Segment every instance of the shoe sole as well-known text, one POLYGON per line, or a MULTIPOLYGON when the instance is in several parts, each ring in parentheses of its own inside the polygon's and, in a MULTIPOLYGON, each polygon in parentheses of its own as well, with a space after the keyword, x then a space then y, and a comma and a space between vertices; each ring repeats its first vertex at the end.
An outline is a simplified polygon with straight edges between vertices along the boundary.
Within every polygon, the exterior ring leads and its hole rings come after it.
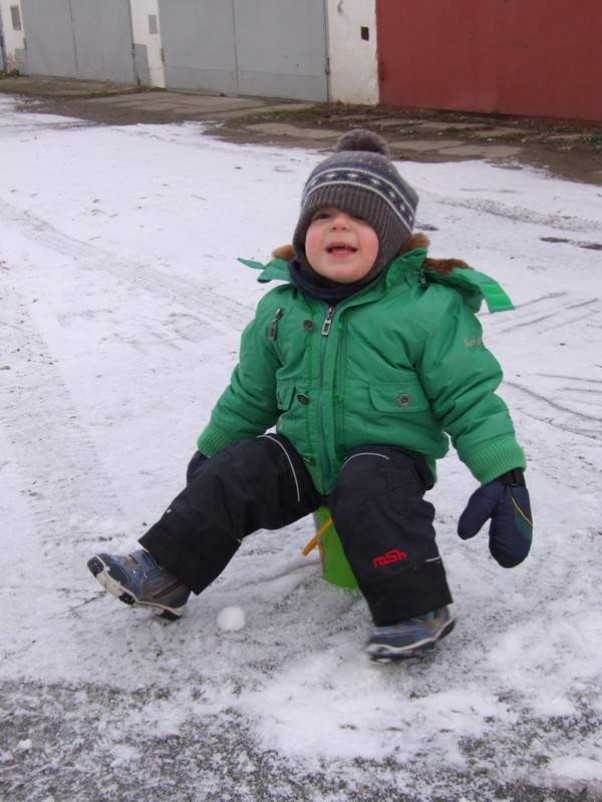
POLYGON ((451 618, 436 636, 429 638, 407 647, 395 647, 382 644, 375 647, 379 651, 371 652, 368 646, 368 655, 371 661, 379 663, 384 663, 399 662, 407 659, 418 658, 422 657, 434 650, 438 642, 451 633, 455 626, 455 619, 451 618))
POLYGON ((180 619, 184 613, 184 607, 178 608, 168 608, 162 605, 141 601, 133 594, 123 586, 117 576, 111 575, 111 568, 107 565, 96 555, 87 562, 87 567, 95 578, 102 586, 105 590, 120 601, 132 607, 136 606, 149 608, 156 612, 162 618, 169 621, 175 621, 180 619))

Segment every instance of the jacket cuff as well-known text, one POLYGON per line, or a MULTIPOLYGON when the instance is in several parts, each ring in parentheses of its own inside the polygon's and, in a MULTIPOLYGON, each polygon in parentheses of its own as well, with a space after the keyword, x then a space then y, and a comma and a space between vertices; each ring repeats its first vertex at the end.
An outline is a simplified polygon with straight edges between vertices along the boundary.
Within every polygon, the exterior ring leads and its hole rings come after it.
POLYGON ((211 457, 233 442, 233 438, 226 432, 215 426, 210 424, 203 431, 199 436, 197 440, 197 449, 207 457, 211 457))
POLYGON ((462 456, 463 460, 475 478, 482 484, 490 482, 507 472, 517 468, 526 469, 526 459, 523 451, 514 438, 504 438, 488 443, 471 453, 470 457, 462 456))

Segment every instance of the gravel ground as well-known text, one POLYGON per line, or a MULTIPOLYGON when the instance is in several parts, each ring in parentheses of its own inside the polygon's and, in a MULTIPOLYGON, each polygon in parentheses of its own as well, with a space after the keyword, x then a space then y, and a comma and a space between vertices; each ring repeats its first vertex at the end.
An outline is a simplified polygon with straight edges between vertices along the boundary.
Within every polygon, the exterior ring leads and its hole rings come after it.
MULTIPOLYGON (((146 802, 150 799, 163 799, 175 802, 256 802, 260 801, 333 802, 368 800, 375 802, 417 802, 420 798, 435 802, 456 802, 460 799, 493 802, 600 802, 602 789, 579 783, 573 788, 541 788, 524 779, 505 783, 493 778, 486 767, 494 762, 501 743, 496 738, 495 749, 487 741, 467 739, 461 749, 472 765, 470 771, 436 773, 415 763, 411 768, 414 788, 422 788, 425 796, 408 795, 398 788, 395 777, 409 768, 392 759, 384 762, 367 760, 339 761, 329 765, 319 759, 311 773, 275 752, 259 749, 243 719, 234 711, 207 721, 205 727, 189 724, 173 735, 142 732, 124 737, 116 747, 115 733, 148 702, 149 689, 136 693, 124 693, 112 688, 89 685, 42 685, 34 683, 5 683, 1 688, 2 746, 1 798, 15 802, 146 802), (198 777, 203 776, 203 796, 198 796, 198 777), (89 725, 82 728, 82 708, 89 725)), ((550 724, 558 729, 558 737, 570 739, 578 728, 581 735, 598 730, 601 722, 585 712, 574 723, 564 718, 550 724)), ((541 722, 522 720, 516 731, 507 733, 514 751, 527 750, 540 733, 541 722)), ((168 700, 170 692, 159 687, 155 691, 156 700, 168 700)))

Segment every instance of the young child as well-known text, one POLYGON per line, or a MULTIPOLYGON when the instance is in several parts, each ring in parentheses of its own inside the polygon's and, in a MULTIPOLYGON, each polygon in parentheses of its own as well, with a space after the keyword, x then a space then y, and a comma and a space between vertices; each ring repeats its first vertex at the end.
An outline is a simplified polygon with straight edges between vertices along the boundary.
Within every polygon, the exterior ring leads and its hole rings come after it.
POLYGON ((529 498, 522 473, 526 462, 505 403, 494 393, 503 377, 498 362, 483 345, 481 327, 475 315, 484 296, 508 300, 496 282, 458 262, 427 259, 427 237, 412 234, 418 196, 393 165, 382 138, 361 129, 342 136, 335 153, 315 167, 304 188, 301 211, 291 246, 280 250, 259 276, 259 281, 284 281, 264 296, 242 337, 239 363, 198 440, 198 451, 189 465, 187 486, 139 542, 143 548, 125 556, 97 553, 87 566, 109 592, 127 604, 151 607, 169 619, 181 616, 191 591, 198 595, 223 571, 245 537, 260 528, 279 529, 327 504, 375 625, 366 650, 371 659, 384 662, 416 656, 431 648, 454 627, 450 593, 433 529, 434 507, 423 498, 435 481, 435 462, 448 451, 448 432, 460 457, 481 485, 471 497, 458 525, 460 538, 472 538, 490 518, 489 545, 492 556, 504 567, 517 566, 529 553, 532 527, 529 498))

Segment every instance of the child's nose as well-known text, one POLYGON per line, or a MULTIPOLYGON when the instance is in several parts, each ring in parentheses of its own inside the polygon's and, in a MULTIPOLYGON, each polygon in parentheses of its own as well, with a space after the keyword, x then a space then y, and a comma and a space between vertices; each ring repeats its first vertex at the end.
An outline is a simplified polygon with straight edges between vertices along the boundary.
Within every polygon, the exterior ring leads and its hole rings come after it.
POLYGON ((332 218, 332 228, 347 228, 349 225, 350 219, 349 215, 343 212, 339 212, 332 218))

